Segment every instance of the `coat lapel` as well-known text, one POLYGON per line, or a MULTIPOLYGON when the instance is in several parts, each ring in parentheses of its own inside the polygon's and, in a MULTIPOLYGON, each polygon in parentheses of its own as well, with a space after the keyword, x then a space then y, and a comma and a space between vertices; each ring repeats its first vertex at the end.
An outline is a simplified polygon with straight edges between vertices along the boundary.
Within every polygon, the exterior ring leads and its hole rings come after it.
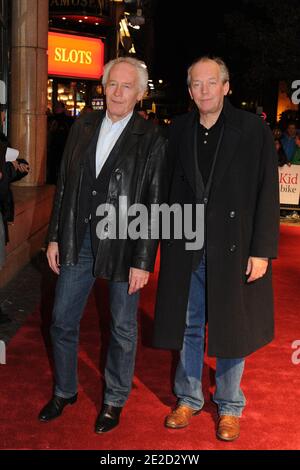
POLYGON ((181 163, 185 173, 188 181, 195 195, 198 191, 196 191, 196 185, 203 185, 202 177, 201 177, 200 173, 196 171, 197 167, 196 163, 197 161, 197 138, 196 121, 198 116, 198 112, 191 112, 187 117, 186 121, 185 126, 182 130, 183 137, 181 141, 179 153, 181 163))
POLYGON ((225 118, 225 126, 224 133, 221 144, 218 154, 212 183, 212 191, 219 186, 230 164, 236 153, 239 143, 241 136, 241 132, 239 129, 238 123, 235 120, 235 116, 234 109, 225 97, 224 108, 223 110, 225 118))
POLYGON ((98 138, 100 128, 103 118, 105 114, 103 111, 99 113, 90 113, 89 117, 87 117, 83 127, 83 130, 80 141, 80 150, 79 154, 81 158, 81 165, 83 165, 85 160, 89 157, 91 152, 95 154, 98 138))
POLYGON ((146 127, 146 121, 141 117, 134 112, 132 117, 118 139, 111 152, 108 159, 115 159, 115 168, 119 166, 125 156, 129 154, 132 148, 136 147, 140 135, 145 133, 146 127))

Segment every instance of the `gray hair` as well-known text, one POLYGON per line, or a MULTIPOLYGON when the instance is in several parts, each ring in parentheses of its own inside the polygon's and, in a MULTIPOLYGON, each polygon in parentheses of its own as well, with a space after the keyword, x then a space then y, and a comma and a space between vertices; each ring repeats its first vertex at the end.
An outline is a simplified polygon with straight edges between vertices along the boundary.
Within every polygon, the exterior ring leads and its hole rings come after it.
POLYGON ((136 69, 138 76, 139 86, 139 90, 146 92, 148 88, 148 72, 146 64, 142 61, 131 57, 121 57, 114 59, 105 64, 104 71, 102 79, 102 83, 105 88, 111 70, 114 65, 121 63, 126 63, 132 65, 136 69))
POLYGON ((221 78, 223 83, 224 84, 229 81, 229 71, 227 66, 221 57, 216 57, 202 56, 194 61, 188 69, 187 74, 187 83, 189 87, 191 83, 191 72, 193 67, 197 64, 202 62, 213 61, 219 65, 221 74, 221 78))

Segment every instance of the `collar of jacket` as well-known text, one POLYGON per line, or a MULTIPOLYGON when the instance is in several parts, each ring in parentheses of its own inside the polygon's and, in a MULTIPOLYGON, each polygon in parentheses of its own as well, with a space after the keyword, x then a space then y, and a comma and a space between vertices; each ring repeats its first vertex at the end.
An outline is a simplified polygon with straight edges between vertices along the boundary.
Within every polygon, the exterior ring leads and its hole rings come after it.
MULTIPOLYGON (((238 110, 230 103, 229 99, 225 96, 224 99, 223 110, 222 110, 225 120, 225 127, 229 126, 235 128, 240 134, 241 130, 241 125, 240 121, 241 117, 239 112, 237 112, 238 110)), ((198 118, 199 120, 199 113, 198 109, 196 109, 190 113, 190 117, 191 121, 188 122, 190 123, 198 118)))
MULTIPOLYGON (((142 134, 146 133, 149 128, 149 123, 143 118, 134 110, 133 114, 126 127, 131 127, 131 134, 142 134)), ((105 111, 97 111, 99 112, 90 113, 86 114, 83 118, 83 126, 87 129, 89 133, 95 131, 102 121, 105 116, 105 111)))
POLYGON ((234 128, 240 133, 241 133, 241 117, 239 112, 237 112, 237 109, 232 105, 227 97, 224 97, 223 113, 225 118, 225 124, 226 126, 230 126, 234 128))
MULTIPOLYGON (((234 108, 225 96, 223 109, 225 129, 218 156, 211 191, 213 191, 220 183, 229 165, 231 160, 235 154, 240 138, 242 134, 240 121, 241 117, 240 112, 234 108)), ((196 192, 195 166, 197 157, 197 151, 196 139, 194 130, 196 120, 199 119, 199 113, 197 109, 188 114, 185 124, 185 128, 182 133, 183 137, 181 143, 181 150, 180 152, 182 165, 185 171, 188 180, 195 194, 196 192), (193 158, 186 158, 187 155, 191 155, 193 158)), ((199 179, 196 183, 199 184, 199 179)))
MULTIPOLYGON (((80 152, 79 165, 81 168, 81 172, 83 172, 84 163, 86 158, 86 149, 89 149, 96 136, 96 132, 99 132, 101 123, 105 115, 105 111, 97 111, 99 112, 90 113, 82 117, 81 129, 83 130, 80 141, 80 152)), ((132 146, 134 146, 137 141, 139 135, 143 135, 149 131, 149 123, 134 111, 133 114, 111 152, 118 152, 120 143, 123 139, 124 135, 131 136, 130 138, 127 138, 123 147, 118 162, 122 157, 122 155, 126 154, 132 146)))

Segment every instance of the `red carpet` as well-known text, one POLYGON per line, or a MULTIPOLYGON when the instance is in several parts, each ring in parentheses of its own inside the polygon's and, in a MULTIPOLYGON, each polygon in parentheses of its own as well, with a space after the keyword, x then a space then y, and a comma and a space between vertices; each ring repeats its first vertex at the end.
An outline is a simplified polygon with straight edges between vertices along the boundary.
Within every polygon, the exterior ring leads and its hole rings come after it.
POLYGON ((247 399, 247 405, 241 423, 241 436, 235 443, 224 443, 215 439, 216 408, 210 401, 209 393, 213 390, 214 359, 206 359, 203 379, 206 402, 203 412, 192 419, 191 425, 183 430, 167 430, 163 425, 164 418, 169 409, 176 402, 171 390, 175 356, 171 352, 151 349, 153 302, 155 287, 155 277, 143 293, 140 314, 140 338, 133 389, 128 403, 123 412, 120 427, 105 435, 94 435, 93 428, 101 401, 101 384, 99 369, 99 357, 103 358, 108 332, 107 303, 105 286, 98 282, 90 298, 82 324, 79 363, 80 388, 77 405, 67 407, 62 417, 53 423, 42 424, 37 421, 37 413, 51 396, 52 372, 49 364, 47 338, 40 333, 46 331, 51 307, 49 300, 52 296, 49 280, 45 280, 45 300, 9 344, 7 356, 7 365, 0 366, 0 449, 104 449, 108 450, 125 449, 173 449, 177 450, 224 449, 300 449, 299 409, 300 395, 300 365, 294 365, 291 360, 293 340, 300 339, 300 227, 282 226, 281 231, 281 242, 280 259, 274 263, 274 281, 276 296, 276 341, 251 356, 247 361, 242 386, 247 399))

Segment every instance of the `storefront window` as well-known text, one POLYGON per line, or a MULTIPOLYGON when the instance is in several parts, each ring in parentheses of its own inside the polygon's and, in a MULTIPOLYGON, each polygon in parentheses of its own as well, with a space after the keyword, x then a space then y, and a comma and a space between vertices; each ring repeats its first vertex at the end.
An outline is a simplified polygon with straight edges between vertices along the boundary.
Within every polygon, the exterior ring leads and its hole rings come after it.
POLYGON ((100 110, 104 108, 104 102, 102 86, 98 82, 90 81, 77 81, 60 78, 52 78, 48 80, 48 113, 53 112, 53 108, 57 102, 63 102, 65 106, 66 114, 70 116, 75 117, 79 115, 85 106, 92 106, 94 110, 100 110))

